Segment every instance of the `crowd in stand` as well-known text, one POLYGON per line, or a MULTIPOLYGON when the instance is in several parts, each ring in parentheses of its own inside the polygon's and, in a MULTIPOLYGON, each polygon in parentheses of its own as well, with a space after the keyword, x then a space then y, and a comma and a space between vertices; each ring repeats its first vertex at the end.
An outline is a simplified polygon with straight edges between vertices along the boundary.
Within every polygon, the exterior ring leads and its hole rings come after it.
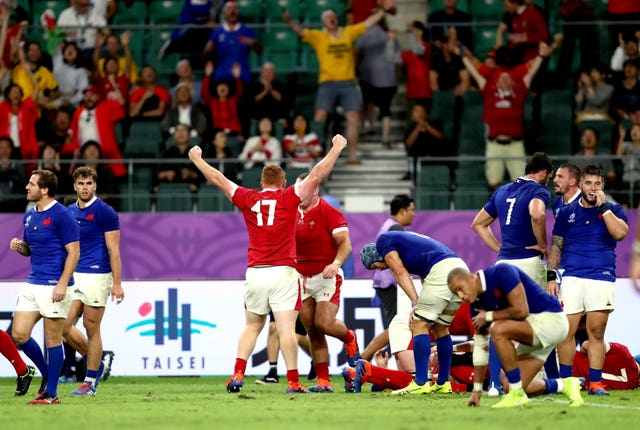
MULTIPOLYGON (((211 24, 209 28, 176 28, 158 54, 161 59, 173 53, 181 54, 171 79, 160 76, 153 64, 137 64, 130 46, 137 33, 109 29, 120 8, 132 7, 131 0, 73 0, 57 17, 49 10, 41 18, 47 38, 28 26, 39 17, 32 17, 13 0, 0 0, 0 86, 5 94, 0 106, 0 142, 11 150, 0 150, 0 210, 15 210, 15 195, 38 162, 20 164, 8 160, 41 160, 40 167, 49 166, 58 174, 64 194, 72 162, 87 153, 85 145, 97 145, 97 156, 111 160, 105 172, 115 185, 126 180, 128 171, 119 159, 137 155, 127 149, 127 136, 137 123, 156 123, 162 134, 151 153, 161 159, 186 158, 188 145, 200 144, 205 153, 241 182, 243 169, 274 162, 291 167, 309 167, 324 151, 324 124, 330 117, 343 118, 350 145, 348 164, 362 164, 357 147, 358 136, 370 132, 379 135, 381 144, 390 148, 390 106, 401 78, 406 79, 407 125, 404 143, 409 157, 460 155, 460 127, 466 92, 481 90, 484 100, 485 139, 474 144, 486 148, 485 156, 519 156, 538 148, 535 132, 541 129, 541 94, 551 80, 558 87, 574 80, 576 136, 582 135, 595 119, 610 122, 606 155, 620 155, 611 179, 615 185, 639 186, 640 108, 639 7, 620 0, 610 0, 607 15, 595 17, 593 0, 560 0, 557 12, 531 0, 505 0, 504 15, 495 31, 495 44, 486 56, 474 45, 476 28, 467 0, 444 0, 442 10, 429 9, 426 24, 417 19, 407 23, 405 34, 389 28, 384 15, 395 14, 399 6, 393 0, 339 1, 342 13, 322 11, 320 32, 307 22, 299 23, 285 10, 280 19, 316 51, 319 67, 317 93, 313 112, 296 112, 296 87, 269 62, 257 65, 259 74, 252 74, 251 53, 262 53, 261 34, 244 21, 235 1, 185 1, 176 24, 211 24), (453 130, 431 119, 434 92, 453 92, 453 130), (511 103, 529 92, 533 95, 532 130, 500 124, 501 108, 513 109, 509 122, 523 123, 524 103, 511 103), (611 46, 598 49, 597 18, 610 21, 611 46), (549 13, 562 19, 564 39, 549 35, 549 13), (527 92, 520 89, 526 73, 541 56, 539 69, 526 84, 527 92), (572 74, 575 43, 579 41, 579 72, 572 74), (555 68, 549 68, 551 52, 557 47, 560 52, 555 68), (610 51, 610 64, 604 63, 597 53, 610 51), (380 128, 376 126, 375 112, 379 114, 380 128)), ((204 178, 163 162, 153 171, 152 187, 164 182, 186 182, 195 192, 204 178)), ((487 183, 491 189, 506 179, 503 172, 487 166, 487 183)))

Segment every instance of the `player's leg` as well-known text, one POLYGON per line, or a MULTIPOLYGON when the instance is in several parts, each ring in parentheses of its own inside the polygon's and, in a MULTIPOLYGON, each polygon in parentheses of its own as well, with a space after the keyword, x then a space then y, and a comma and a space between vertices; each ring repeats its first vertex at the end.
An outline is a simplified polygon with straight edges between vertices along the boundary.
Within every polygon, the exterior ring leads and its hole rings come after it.
POLYGON ((557 347, 557 351, 559 366, 559 373, 561 378, 564 378, 573 376, 573 371, 572 364, 576 349, 575 335, 582 315, 580 312, 575 314, 566 314, 569 325, 569 331, 567 336, 557 347))
POLYGON ((585 302, 587 291, 589 286, 587 281, 583 279, 571 276, 565 276, 562 280, 562 287, 560 290, 558 298, 563 305, 563 309, 569 322, 569 330, 566 339, 557 346, 557 350, 559 366, 559 373, 562 378, 573 376, 572 367, 572 362, 576 351, 575 335, 581 318, 585 311, 585 302))
MULTIPOLYGON (((318 381, 315 386, 309 387, 309 391, 314 392, 334 392, 329 377, 328 363, 329 355, 328 347, 324 333, 315 324, 317 303, 313 297, 308 297, 303 302, 300 314, 300 318, 306 330, 310 345, 310 351, 314 368, 318 381)), ((309 278, 308 287, 311 282, 309 278)))
POLYGON ((588 360, 589 358, 589 394, 596 395, 608 395, 606 387, 602 382, 602 371, 606 350, 604 336, 608 320, 609 311, 597 311, 587 312, 586 317, 586 326, 588 335, 589 345, 588 360))
POLYGON ((16 372, 17 378, 17 384, 15 394, 17 396, 22 396, 26 394, 29 388, 32 379, 35 373, 35 368, 31 366, 26 365, 11 337, 7 333, 0 329, 0 352, 11 364, 16 372))
POLYGON ((270 313, 270 320, 268 328, 267 347, 267 357, 269 365, 269 371, 265 376, 255 381, 258 384, 262 384, 279 383, 279 378, 277 368, 278 357, 280 350, 280 346, 274 318, 272 313, 270 313))
MULTIPOLYGON (((21 290, 16 307, 16 311, 13 318, 11 335, 18 348, 22 350, 38 369, 43 378, 39 392, 43 392, 46 386, 49 374, 47 364, 42 350, 40 346, 31 336, 32 330, 35 325, 41 318, 41 316, 35 295, 39 286, 25 284, 21 290)), ((56 379, 58 375, 55 375, 56 379)))
POLYGON ((501 320, 492 322, 490 329, 490 335, 493 340, 504 370, 510 385, 510 391, 523 390, 523 385, 520 370, 518 366, 518 355, 515 347, 512 341, 520 342, 526 345, 533 345, 534 337, 532 326, 527 321, 507 320, 501 320))
POLYGON ((43 319, 44 323, 44 332, 47 350, 48 362, 48 374, 52 376, 48 381, 45 391, 40 397, 32 401, 40 404, 49 403, 57 403, 57 394, 58 378, 53 376, 60 375, 64 359, 64 354, 62 344, 62 337, 64 329, 65 318, 52 318, 46 315, 43 319))
POLYGON ((287 378, 288 384, 287 393, 291 387, 293 393, 307 390, 299 384, 299 374, 297 366, 298 354, 298 344, 295 332, 295 324, 298 312, 294 310, 274 311, 274 315, 276 323, 276 327, 280 341, 280 346, 287 370, 287 378))
POLYGON ((103 348, 100 327, 105 311, 104 307, 87 306, 85 303, 84 309, 83 322, 88 338, 87 361, 87 370, 83 385, 76 391, 80 391, 76 394, 84 394, 83 391, 88 393, 90 389, 95 393, 99 376, 99 370, 102 360, 102 354, 103 348))

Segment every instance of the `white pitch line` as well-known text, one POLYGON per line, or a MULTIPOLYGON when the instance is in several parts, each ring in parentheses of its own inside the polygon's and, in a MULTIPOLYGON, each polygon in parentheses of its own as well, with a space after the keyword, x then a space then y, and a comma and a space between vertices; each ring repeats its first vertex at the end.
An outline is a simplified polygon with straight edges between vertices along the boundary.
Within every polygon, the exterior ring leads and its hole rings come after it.
MULTIPOLYGON (((640 406, 632 406, 618 405, 602 403, 597 403, 585 402, 582 406, 598 407, 602 408, 619 409, 636 410, 640 410, 640 406)), ((536 402, 546 402, 551 401, 555 403, 569 404, 570 402, 565 400, 561 400, 550 397, 546 397, 542 398, 537 398, 529 399, 536 402)))

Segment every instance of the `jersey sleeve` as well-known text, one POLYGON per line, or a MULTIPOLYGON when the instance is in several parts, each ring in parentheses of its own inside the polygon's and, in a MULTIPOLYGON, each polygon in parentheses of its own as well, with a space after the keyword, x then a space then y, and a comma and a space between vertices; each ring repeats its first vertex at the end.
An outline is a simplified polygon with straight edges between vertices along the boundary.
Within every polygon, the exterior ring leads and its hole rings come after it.
POLYGON ((383 234, 377 237, 376 244, 376 248, 379 254, 384 258, 386 255, 395 250, 393 249, 389 235, 383 234))
POLYGON ((103 232, 108 232, 120 230, 119 218, 115 210, 109 205, 105 204, 104 206, 103 215, 104 219, 102 221, 103 232))
POLYGON ((561 207, 556 218, 554 226, 552 231, 552 235, 561 237, 565 237, 566 231, 566 225, 564 221, 566 210, 566 208, 572 205, 561 207))
POLYGON ((484 207, 485 211, 492 217, 497 219, 498 215, 495 203, 495 192, 491 197, 490 199, 484 207))
POLYGON ((541 187, 538 191, 534 193, 533 198, 535 198, 539 199, 544 202, 545 206, 549 206, 548 205, 550 201, 551 197, 549 190, 545 187, 541 187))
POLYGON ((612 204, 614 205, 609 205, 609 206, 616 216, 625 222, 628 222, 628 220, 625 212, 623 208, 618 204, 612 204))
POLYGON ((354 25, 349 25, 343 28, 343 31, 348 38, 352 41, 356 40, 357 38, 366 33, 367 29, 366 25, 362 22, 354 25))
POLYGON ((523 281, 521 281, 520 273, 516 267, 508 264, 498 265, 503 269, 495 272, 496 277, 495 282, 495 286, 506 296, 519 284, 523 281))
POLYGON ((71 213, 68 209, 64 208, 61 212, 57 223, 58 229, 62 243, 66 245, 72 242, 79 241, 79 228, 77 223, 75 219, 71 213))
POLYGON ((238 186, 232 196, 232 203, 241 210, 245 207, 245 201, 251 190, 241 186, 238 186))

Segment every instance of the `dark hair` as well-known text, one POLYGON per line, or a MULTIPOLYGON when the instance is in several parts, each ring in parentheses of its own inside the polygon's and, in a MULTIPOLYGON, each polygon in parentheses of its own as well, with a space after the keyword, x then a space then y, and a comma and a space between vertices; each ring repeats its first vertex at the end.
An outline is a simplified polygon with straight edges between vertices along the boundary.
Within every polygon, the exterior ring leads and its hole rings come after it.
POLYGON ((394 196, 390 203, 390 211, 391 215, 397 215, 400 210, 409 207, 414 200, 407 194, 401 194, 394 196))
POLYGON ((87 148, 90 146, 95 146, 99 151, 99 158, 102 158, 102 152, 100 144, 97 141, 93 140, 89 140, 82 145, 80 149, 80 155, 83 159, 87 148))
POLYGON ((114 61, 119 67, 119 61, 115 56, 109 55, 105 57, 104 60, 102 67, 102 71, 106 73, 106 67, 109 61, 114 61))
POLYGON ((412 28, 417 29, 422 31, 422 42, 427 42, 429 38, 427 33, 426 26, 420 21, 416 20, 412 22, 412 28))
POLYGON ((598 176, 602 179, 603 183, 605 182, 605 178, 600 167, 599 167, 595 165, 588 165, 581 171, 580 178, 580 182, 586 175, 598 176))
POLYGON ((34 170, 31 175, 38 175, 38 179, 37 184, 40 189, 47 188, 48 190, 47 195, 50 197, 54 197, 57 191, 58 187, 58 180, 55 174, 49 170, 44 169, 40 170, 34 170))
POLYGON ((65 41, 63 42, 62 51, 60 52, 64 53, 67 48, 67 47, 71 46, 75 48, 76 54, 76 58, 72 64, 72 65, 76 66, 80 66, 81 54, 80 49, 75 41, 65 41))
POLYGON ((72 175, 74 182, 76 182, 78 178, 84 178, 91 177, 95 183, 96 181, 97 183, 97 178, 98 176, 96 171, 92 168, 84 166, 83 166, 74 170, 74 171, 72 175))
POLYGON ((539 172, 543 170, 547 172, 553 172, 553 165, 551 161, 547 155, 543 152, 535 152, 525 167, 525 175, 539 172))
POLYGON ((10 136, 6 135, 0 135, 0 141, 8 141, 12 149, 16 149, 14 142, 10 136))
POLYGON ((600 136, 599 131, 593 127, 589 126, 586 126, 582 129, 581 136, 583 135, 585 131, 590 131, 594 133, 596 140, 598 140, 599 142, 600 136))
POLYGON ((4 93, 4 98, 7 99, 8 99, 10 93, 13 88, 18 88, 21 94, 21 97, 24 96, 24 93, 21 87, 15 83, 11 83, 5 88, 4 93))
POLYGON ((578 180, 580 177, 580 170, 575 164, 569 163, 564 163, 558 167, 558 169, 563 168, 567 169, 570 178, 574 178, 578 180))

